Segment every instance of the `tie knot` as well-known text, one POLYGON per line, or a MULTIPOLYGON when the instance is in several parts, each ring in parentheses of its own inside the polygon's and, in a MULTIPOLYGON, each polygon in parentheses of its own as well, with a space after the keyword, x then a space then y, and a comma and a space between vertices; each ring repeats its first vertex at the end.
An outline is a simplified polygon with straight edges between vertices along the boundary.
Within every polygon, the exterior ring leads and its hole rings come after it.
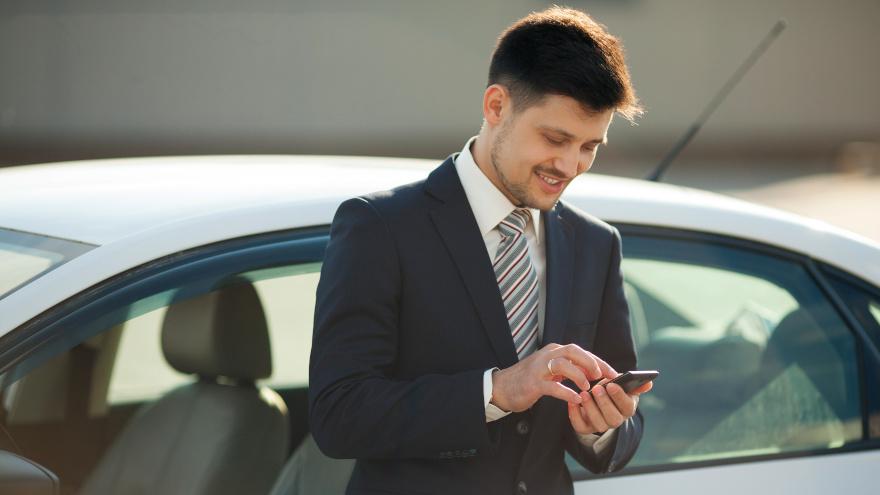
POLYGON ((499 224, 499 228, 505 236, 523 232, 531 216, 531 214, 527 208, 517 208, 512 212, 503 220, 499 224))

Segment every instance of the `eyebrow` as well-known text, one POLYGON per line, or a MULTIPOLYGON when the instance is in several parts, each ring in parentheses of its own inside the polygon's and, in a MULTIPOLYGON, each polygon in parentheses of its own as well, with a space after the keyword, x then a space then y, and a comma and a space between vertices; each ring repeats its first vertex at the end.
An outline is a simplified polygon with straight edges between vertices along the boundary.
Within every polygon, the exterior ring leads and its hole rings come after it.
MULTIPOLYGON (((553 127, 544 125, 539 125, 538 127, 543 130, 552 132, 560 135, 568 139, 573 140, 576 136, 560 128, 553 127)), ((607 144, 607 136, 605 136, 601 139, 595 139, 588 142, 587 144, 607 144)))

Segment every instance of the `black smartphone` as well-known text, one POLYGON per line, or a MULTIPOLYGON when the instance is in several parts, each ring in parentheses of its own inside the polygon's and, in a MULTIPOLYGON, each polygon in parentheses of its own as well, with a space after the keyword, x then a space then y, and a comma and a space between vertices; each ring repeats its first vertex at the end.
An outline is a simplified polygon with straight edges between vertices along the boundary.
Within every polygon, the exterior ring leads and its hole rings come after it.
POLYGON ((659 371, 653 370, 646 370, 642 371, 629 371, 622 374, 609 382, 610 383, 614 383, 622 387, 624 391, 628 393, 650 381, 652 381, 659 376, 659 371))

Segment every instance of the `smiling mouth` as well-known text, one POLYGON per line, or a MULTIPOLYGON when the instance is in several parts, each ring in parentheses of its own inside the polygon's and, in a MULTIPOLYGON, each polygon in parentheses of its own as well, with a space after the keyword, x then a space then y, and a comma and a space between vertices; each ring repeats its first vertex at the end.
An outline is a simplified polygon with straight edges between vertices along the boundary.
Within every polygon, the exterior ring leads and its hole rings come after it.
POLYGON ((555 178, 550 177, 539 173, 537 173, 538 176, 547 183, 551 185, 556 185, 562 182, 563 182, 563 180, 555 178))

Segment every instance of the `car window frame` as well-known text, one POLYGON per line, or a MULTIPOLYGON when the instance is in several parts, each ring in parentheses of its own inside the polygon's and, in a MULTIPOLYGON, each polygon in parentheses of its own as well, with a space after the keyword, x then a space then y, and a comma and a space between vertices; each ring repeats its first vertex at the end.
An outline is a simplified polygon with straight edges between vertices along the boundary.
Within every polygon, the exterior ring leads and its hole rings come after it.
POLYGON ((651 466, 629 467, 613 473, 594 474, 588 472, 572 473, 573 482, 587 482, 592 480, 652 473, 670 472, 696 468, 717 467, 750 463, 823 456, 875 450, 880 448, 880 439, 869 437, 869 414, 871 407, 869 384, 866 372, 869 365, 878 366, 872 362, 875 356, 880 356, 872 345, 870 338, 845 305, 840 296, 831 285, 819 267, 822 263, 809 256, 779 247, 748 239, 727 235, 672 227, 652 226, 610 221, 612 225, 619 230, 622 238, 622 257, 627 258, 626 239, 633 236, 705 243, 749 251, 802 265, 854 338, 859 382, 862 439, 833 449, 824 448, 799 451, 676 463, 657 464, 651 466))
POLYGON ((880 301, 880 289, 856 275, 826 263, 816 262, 816 269, 829 291, 833 292, 834 301, 852 324, 861 330, 867 350, 862 357, 867 364, 873 364, 874 373, 864 373, 865 378, 863 383, 866 399, 863 412, 866 416, 863 433, 866 438, 871 438, 873 432, 874 440, 880 442, 880 427, 877 423, 880 419, 880 375, 880 354, 876 345, 877 339, 870 336, 870 330, 864 327, 862 321, 857 317, 836 288, 836 283, 828 277, 838 278, 855 289, 860 290, 880 301))
POLYGON ((834 286, 834 282, 828 278, 835 277, 852 286, 856 289, 865 292, 880 302, 880 288, 875 287, 870 283, 855 274, 848 272, 824 262, 816 262, 815 266, 818 275, 824 284, 827 284, 829 290, 834 294, 835 302, 839 304, 847 317, 855 325, 862 329, 864 339, 872 344, 875 359, 880 360, 880 352, 877 352, 877 340, 876 336, 871 336, 868 331, 863 325, 845 302, 839 292, 834 286))
POLYGON ((95 331, 93 327, 102 327, 95 322, 126 305, 121 301, 132 301, 183 285, 188 280, 197 281, 208 273, 213 277, 220 273, 235 273, 248 270, 300 263, 322 261, 329 237, 329 224, 265 233, 230 239, 196 247, 156 259, 125 271, 85 289, 50 308, 0 337, 0 384, 6 386, 28 371, 28 365, 15 369, 23 363, 40 362, 83 341, 102 330, 95 331), (61 330, 77 328, 76 332, 61 330), (259 264, 252 261, 259 258, 259 264))

